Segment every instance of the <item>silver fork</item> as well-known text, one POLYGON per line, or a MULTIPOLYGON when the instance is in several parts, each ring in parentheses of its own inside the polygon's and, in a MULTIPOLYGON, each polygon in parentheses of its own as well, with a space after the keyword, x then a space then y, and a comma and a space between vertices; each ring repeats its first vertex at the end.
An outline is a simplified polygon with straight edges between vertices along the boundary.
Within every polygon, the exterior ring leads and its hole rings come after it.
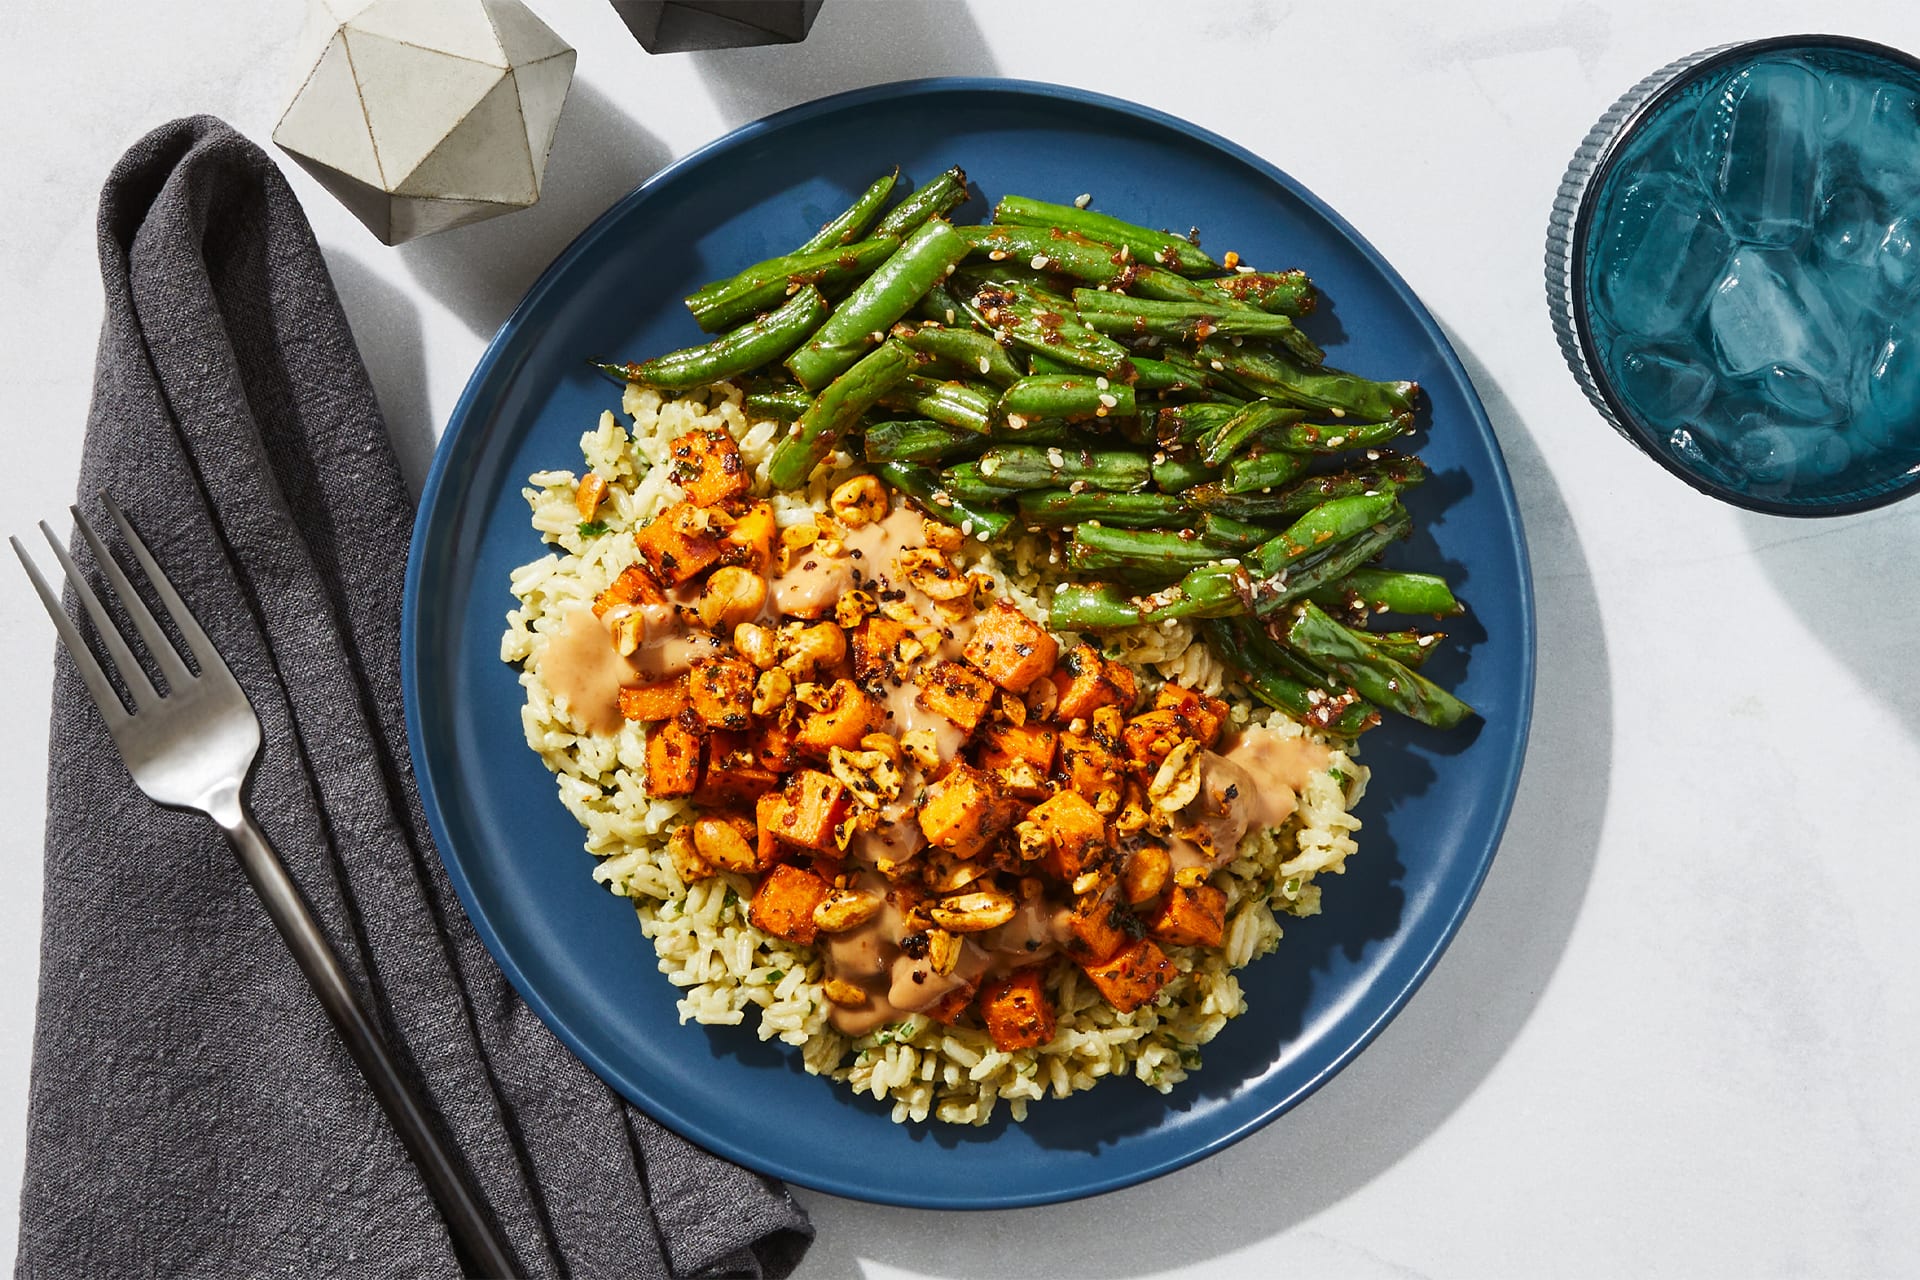
POLYGON ((45 521, 40 526, 134 703, 130 712, 18 538, 10 538, 138 786, 156 804, 205 813, 226 833, 250 882, 423 1176, 468 1267, 484 1275, 513 1275, 510 1255, 463 1178, 455 1159, 427 1121, 425 1108, 401 1073, 349 986, 344 970, 289 872, 249 812, 244 786, 261 744, 260 722, 235 678, 112 498, 102 495, 118 530, 184 642, 185 655, 200 671, 195 675, 77 507, 71 508, 75 524, 168 687, 165 696, 156 690, 105 608, 45 521))

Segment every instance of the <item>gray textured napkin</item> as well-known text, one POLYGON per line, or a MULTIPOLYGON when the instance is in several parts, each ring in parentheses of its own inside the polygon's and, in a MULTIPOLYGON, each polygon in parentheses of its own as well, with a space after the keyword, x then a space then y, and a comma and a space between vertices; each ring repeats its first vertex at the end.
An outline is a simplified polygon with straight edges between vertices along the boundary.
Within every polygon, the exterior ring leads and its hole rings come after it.
MULTIPOLYGON (((98 230, 107 301, 79 492, 95 519, 101 489, 119 498, 222 652, 261 716, 265 747, 250 790, 260 823, 283 855, 389 1037, 405 1051, 526 1274, 582 1276, 787 1275, 813 1231, 784 1188, 695 1148, 628 1107, 578 1062, 517 998, 469 926, 429 842, 406 755, 398 666, 400 593, 413 511, 366 377, 309 226, 279 171, 257 147, 217 120, 201 116, 164 126, 134 145, 106 182, 98 230)), ((443 1275, 457 1270, 450 1243, 421 1182, 211 822, 153 807, 134 788, 65 655, 56 670, 46 844, 44 937, 18 1261, 20 1275, 443 1275)))

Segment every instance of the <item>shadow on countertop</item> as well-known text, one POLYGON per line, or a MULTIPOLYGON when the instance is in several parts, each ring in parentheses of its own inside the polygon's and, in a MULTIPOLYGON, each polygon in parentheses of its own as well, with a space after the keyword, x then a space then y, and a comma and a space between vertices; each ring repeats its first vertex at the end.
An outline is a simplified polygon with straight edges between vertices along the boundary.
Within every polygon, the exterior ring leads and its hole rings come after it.
POLYGON ((1084 1202, 1008 1212, 915 1214, 918 1230, 901 1230, 901 1211, 802 1192, 822 1231, 799 1276, 860 1275, 864 1260, 915 1271, 954 1275, 1136 1275, 1237 1252, 1296 1227, 1368 1185, 1423 1143, 1479 1088, 1527 1024, 1565 950, 1594 869, 1609 791, 1614 728, 1606 643, 1588 564, 1556 482, 1514 408, 1486 369, 1451 335, 1499 436, 1527 522, 1537 602, 1539 658, 1528 767, 1492 870, 1458 936, 1420 991, 1371 1047, 1317 1094, 1258 1134, 1178 1174, 1084 1202))
POLYGON ((967 7, 947 0, 890 0, 886 3, 830 0, 821 9, 808 39, 798 44, 694 52, 680 56, 691 58, 729 118, 751 120, 807 101, 879 83, 936 76, 995 76, 1000 71, 967 7))
MULTIPOLYGON (((1920 595, 1910 590, 1907 569, 1920 554, 1920 499, 1909 500, 1857 516, 1826 519, 1799 519, 1742 511, 1736 514, 1755 561, 1807 630, 1850 668, 1862 687, 1894 713, 1908 736, 1920 742, 1920 691, 1904 659, 1920 629, 1920 595)), ((1810 674, 1787 668, 1774 673, 1789 689, 1799 681, 1805 698, 1817 703, 1824 695, 1810 674)))
POLYGON ((576 79, 558 122, 538 202, 533 207, 403 244, 397 251, 408 270, 479 336, 491 336, 554 258, 603 212, 667 163, 670 156, 667 146, 600 90, 576 79))

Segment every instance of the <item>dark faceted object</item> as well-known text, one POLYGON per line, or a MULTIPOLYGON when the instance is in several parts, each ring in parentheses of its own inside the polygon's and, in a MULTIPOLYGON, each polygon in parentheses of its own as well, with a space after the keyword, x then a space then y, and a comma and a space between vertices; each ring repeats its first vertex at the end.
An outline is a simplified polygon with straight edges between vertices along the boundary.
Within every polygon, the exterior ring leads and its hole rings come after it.
POLYGON ((611 0, 613 7, 642 46, 654 54, 799 42, 805 39, 823 0, 611 0))

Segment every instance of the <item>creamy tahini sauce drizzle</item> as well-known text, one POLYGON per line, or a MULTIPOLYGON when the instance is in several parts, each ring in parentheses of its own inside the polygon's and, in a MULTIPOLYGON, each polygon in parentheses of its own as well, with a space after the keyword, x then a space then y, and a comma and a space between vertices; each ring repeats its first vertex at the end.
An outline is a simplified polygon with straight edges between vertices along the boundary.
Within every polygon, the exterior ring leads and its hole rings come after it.
POLYGON ((575 605, 563 615, 561 629, 549 635, 537 669, 551 692, 564 699, 573 716, 592 734, 616 733, 624 723, 619 706, 619 689, 681 675, 700 660, 721 651, 722 641, 706 634, 687 634, 674 609, 668 605, 617 606, 600 618, 586 605, 575 605), (611 634, 616 619, 636 614, 644 619, 645 640, 631 657, 619 655, 611 634))
POLYGON ((1297 795, 1312 774, 1326 769, 1331 756, 1328 747, 1305 737, 1290 737, 1264 727, 1246 730, 1224 755, 1209 751, 1200 754, 1201 793, 1181 814, 1180 830, 1203 832, 1212 854, 1198 841, 1175 838, 1167 842, 1173 869, 1196 866, 1215 869, 1230 862, 1248 829, 1279 827, 1297 808, 1297 795))

